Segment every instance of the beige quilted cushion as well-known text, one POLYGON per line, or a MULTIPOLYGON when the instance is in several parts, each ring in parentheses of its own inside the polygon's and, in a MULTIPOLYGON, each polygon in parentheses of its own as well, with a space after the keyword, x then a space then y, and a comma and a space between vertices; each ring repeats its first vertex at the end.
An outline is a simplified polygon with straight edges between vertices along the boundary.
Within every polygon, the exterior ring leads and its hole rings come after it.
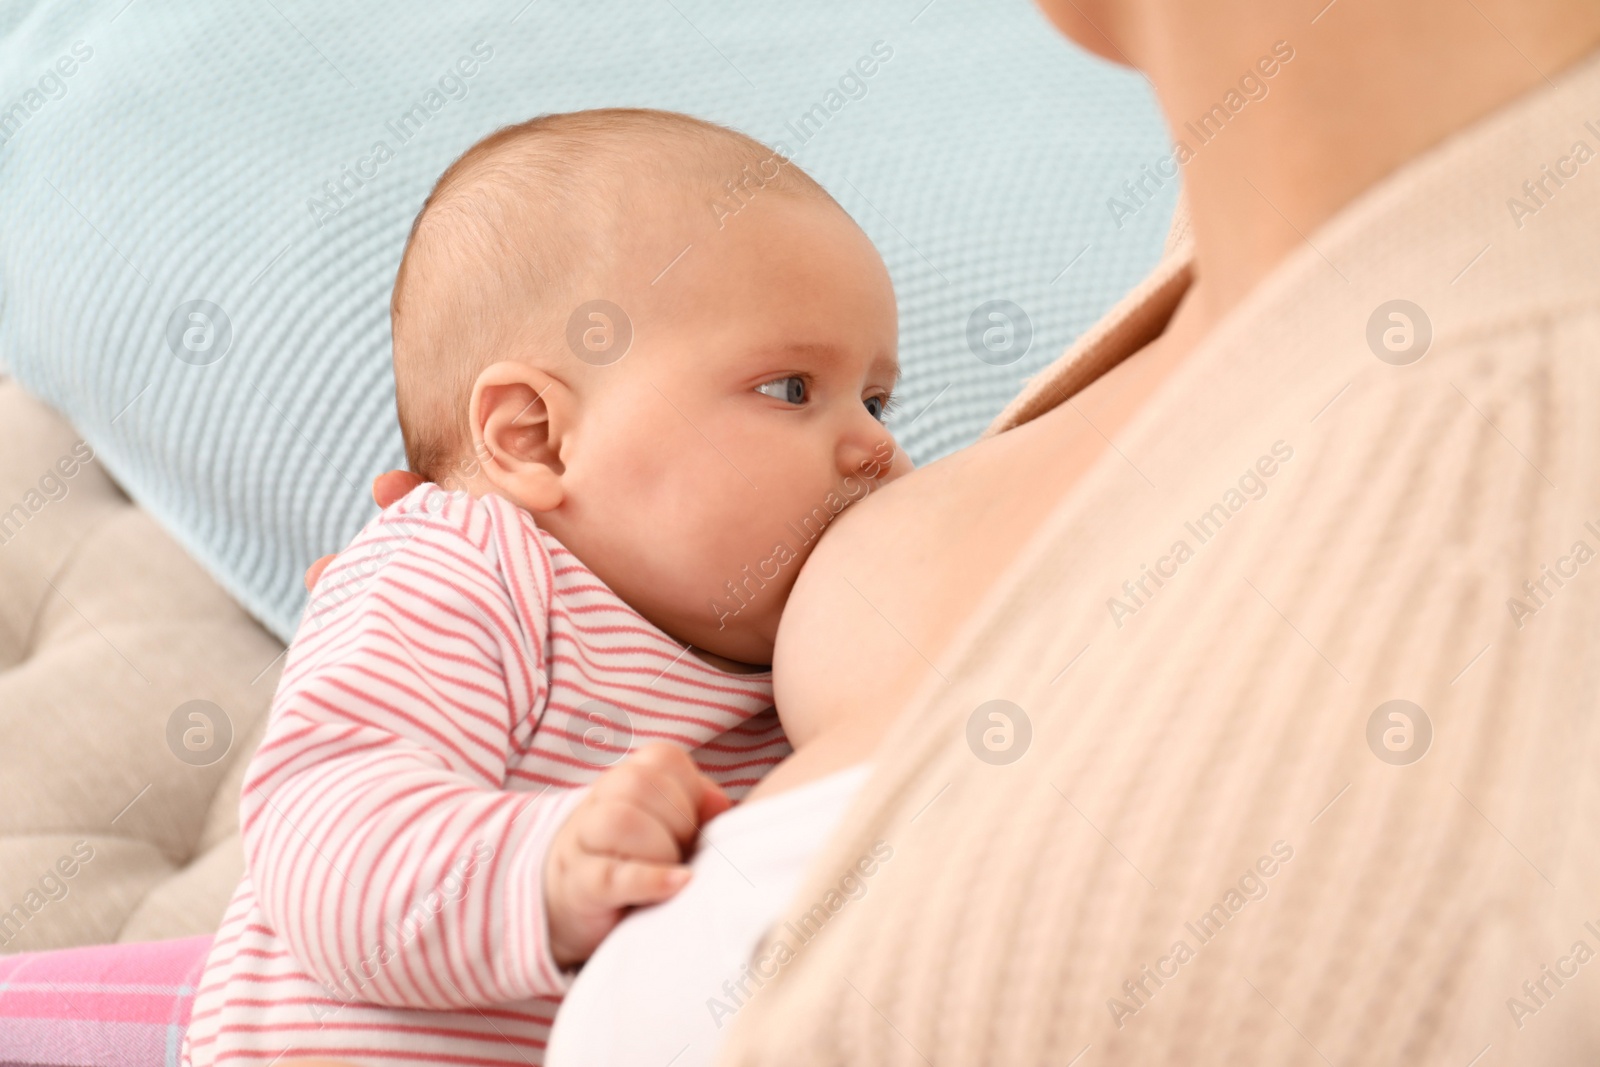
POLYGON ((181 936, 214 931, 243 868, 236 823, 240 782, 249 755, 259 741, 281 665, 282 645, 248 616, 147 514, 127 499, 66 421, 0 377, 0 953, 95 943, 181 936), (222 751, 219 714, 203 703, 186 708, 170 731, 175 711, 192 701, 210 701, 232 729, 231 743, 222 751))

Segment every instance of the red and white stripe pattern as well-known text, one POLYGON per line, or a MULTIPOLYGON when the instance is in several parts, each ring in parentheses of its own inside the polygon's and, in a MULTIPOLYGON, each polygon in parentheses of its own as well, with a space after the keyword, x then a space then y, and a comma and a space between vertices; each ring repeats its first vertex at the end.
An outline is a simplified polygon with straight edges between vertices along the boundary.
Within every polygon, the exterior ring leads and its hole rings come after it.
POLYGON ((707 666, 633 610, 521 509, 497 497, 476 498, 425 484, 382 513, 324 573, 291 648, 264 739, 247 768, 240 811, 247 871, 231 902, 207 962, 182 1054, 185 1064, 269 1063, 294 1056, 335 1056, 369 1064, 537 1064, 566 981, 548 952, 541 886, 543 860, 555 831, 592 780, 634 745, 658 739, 681 745, 736 799, 790 751, 771 705, 771 674, 731 675, 707 666))

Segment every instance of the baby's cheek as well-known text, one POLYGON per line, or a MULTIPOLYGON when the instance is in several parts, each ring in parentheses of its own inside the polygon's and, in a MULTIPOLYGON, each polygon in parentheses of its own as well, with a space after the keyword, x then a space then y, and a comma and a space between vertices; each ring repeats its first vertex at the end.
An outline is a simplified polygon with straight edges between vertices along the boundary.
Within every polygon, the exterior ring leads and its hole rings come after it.
POLYGON ((714 587, 722 591, 730 581, 738 588, 770 594, 767 588, 779 582, 786 588, 785 572, 794 569, 808 548, 801 533, 781 522, 764 516, 746 516, 728 524, 720 534, 710 539, 716 545, 704 561, 714 587))

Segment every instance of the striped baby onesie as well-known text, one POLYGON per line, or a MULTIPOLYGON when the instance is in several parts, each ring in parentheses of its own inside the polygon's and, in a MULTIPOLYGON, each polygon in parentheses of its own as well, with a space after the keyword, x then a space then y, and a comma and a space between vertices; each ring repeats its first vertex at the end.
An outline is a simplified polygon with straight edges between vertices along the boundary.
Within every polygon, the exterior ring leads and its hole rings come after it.
POLYGON ((247 871, 227 910, 201 980, 182 1056, 185 1064, 271 1064, 280 1057, 331 1056, 372 1064, 538 1064, 558 999, 569 982, 549 954, 541 889, 543 860, 554 834, 594 778, 636 745, 660 739, 691 749, 698 765, 737 799, 789 751, 772 706, 771 674, 732 675, 708 666, 629 607, 588 568, 511 502, 423 485, 373 520, 323 574, 288 654, 264 739, 247 767, 240 812, 247 871))

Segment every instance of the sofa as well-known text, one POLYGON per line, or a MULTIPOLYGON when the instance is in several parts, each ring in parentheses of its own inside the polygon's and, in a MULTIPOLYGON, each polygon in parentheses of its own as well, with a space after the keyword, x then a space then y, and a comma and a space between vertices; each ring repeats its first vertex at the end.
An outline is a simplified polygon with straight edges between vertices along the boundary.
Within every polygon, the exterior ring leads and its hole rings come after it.
POLYGON ((243 868, 238 829, 238 792, 249 754, 260 740, 285 647, 251 618, 150 516, 127 498, 69 423, 8 379, 0 380, 0 953, 172 937, 214 932, 243 868))

